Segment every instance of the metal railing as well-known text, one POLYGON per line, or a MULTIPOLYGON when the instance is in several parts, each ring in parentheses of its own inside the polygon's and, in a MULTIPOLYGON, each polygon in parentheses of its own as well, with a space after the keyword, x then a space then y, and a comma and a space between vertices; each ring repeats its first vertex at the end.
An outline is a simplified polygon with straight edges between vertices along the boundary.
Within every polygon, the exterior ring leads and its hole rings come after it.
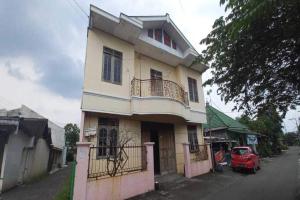
POLYGON ((208 160, 208 152, 207 145, 194 145, 189 148, 194 150, 191 153, 191 160, 197 162, 197 161, 201 161, 208 160))
POLYGON ((127 174, 133 172, 146 170, 147 166, 147 160, 146 146, 141 146, 131 145, 129 146, 104 146, 90 147, 89 152, 88 174, 88 178, 96 178, 96 179, 100 178, 118 176, 127 174))
POLYGON ((181 86, 174 82, 169 80, 157 79, 147 79, 143 80, 134 78, 131 82, 131 95, 134 96, 146 97, 153 96, 159 96, 171 98, 171 99, 176 100, 186 105, 189 105, 188 94, 181 86))

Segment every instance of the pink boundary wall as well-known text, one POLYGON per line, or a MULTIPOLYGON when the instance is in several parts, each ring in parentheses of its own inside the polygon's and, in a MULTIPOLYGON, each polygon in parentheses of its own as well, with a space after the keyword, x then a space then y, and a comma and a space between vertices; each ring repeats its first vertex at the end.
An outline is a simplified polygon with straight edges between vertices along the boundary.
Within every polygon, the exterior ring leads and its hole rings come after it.
POLYGON ((183 143, 184 155, 184 161, 185 177, 190 178, 194 177, 195 176, 201 175, 209 172, 212 167, 211 156, 210 146, 211 145, 207 144, 208 157, 208 160, 195 162, 191 162, 191 158, 190 160, 191 155, 189 149, 189 143, 183 143))
POLYGON ((154 143, 149 142, 145 143, 147 154, 147 170, 142 172, 138 172, 126 175, 95 180, 87 180, 88 160, 88 150, 90 146, 90 143, 77 143, 77 162, 75 179, 74 188, 74 193, 73 200, 119 200, 128 198, 154 190, 154 174, 153 147, 154 143))

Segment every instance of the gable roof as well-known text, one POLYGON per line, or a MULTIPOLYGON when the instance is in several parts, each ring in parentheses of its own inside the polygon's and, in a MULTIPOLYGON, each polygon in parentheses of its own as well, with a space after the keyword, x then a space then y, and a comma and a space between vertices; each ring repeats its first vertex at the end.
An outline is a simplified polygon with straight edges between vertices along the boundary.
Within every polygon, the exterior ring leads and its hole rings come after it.
POLYGON ((199 54, 171 19, 169 14, 154 16, 129 16, 121 12, 119 18, 91 4, 90 9, 89 28, 96 28, 133 44, 136 51, 171 65, 183 65, 203 73, 208 67, 204 64, 192 62, 199 56, 199 54), (145 31, 150 28, 162 28, 167 31, 170 36, 175 40, 179 48, 175 50, 171 48, 164 47, 164 45, 160 45, 157 41, 151 40, 146 36, 145 31))
POLYGON ((206 106, 207 120, 208 124, 206 124, 205 123, 204 128, 209 129, 226 129, 233 132, 245 134, 258 134, 248 129, 248 127, 233 119, 227 115, 213 107, 209 105, 206 106))

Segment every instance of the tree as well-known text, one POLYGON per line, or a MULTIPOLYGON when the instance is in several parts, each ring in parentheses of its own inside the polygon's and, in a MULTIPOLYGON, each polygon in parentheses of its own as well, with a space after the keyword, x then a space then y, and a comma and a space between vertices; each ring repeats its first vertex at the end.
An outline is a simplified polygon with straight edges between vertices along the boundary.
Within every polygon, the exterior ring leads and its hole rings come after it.
POLYGON ((292 132, 284 134, 284 141, 288 146, 299 145, 299 138, 297 134, 292 132))
POLYGON ((80 130, 76 124, 75 124, 70 123, 66 124, 64 128, 65 130, 65 142, 67 149, 67 159, 68 161, 72 161, 74 159, 74 155, 76 151, 76 142, 80 141, 79 140, 79 136, 80 130))
POLYGON ((261 153, 267 155, 268 155, 270 150, 275 154, 280 153, 282 145, 280 141, 283 136, 282 127, 282 119, 281 117, 274 107, 270 107, 268 110, 264 110, 258 111, 258 113, 255 119, 251 119, 250 117, 246 115, 242 115, 238 120, 240 122, 246 125, 249 129, 253 131, 261 134, 265 137, 267 138, 268 143, 260 145, 260 149, 265 152, 261 153))
POLYGON ((225 102, 232 101, 236 103, 235 109, 245 111, 246 115, 255 113, 259 110, 265 110, 271 105, 280 111, 284 117, 289 108, 294 109, 296 105, 300 105, 300 11, 300 0, 294 0, 220 0, 220 5, 225 5, 225 9, 229 14, 225 17, 223 16, 216 20, 213 26, 213 29, 201 43, 207 45, 207 47, 197 61, 207 63, 211 63, 213 77, 203 84, 208 85, 217 84, 219 87, 218 92, 225 101, 225 102))

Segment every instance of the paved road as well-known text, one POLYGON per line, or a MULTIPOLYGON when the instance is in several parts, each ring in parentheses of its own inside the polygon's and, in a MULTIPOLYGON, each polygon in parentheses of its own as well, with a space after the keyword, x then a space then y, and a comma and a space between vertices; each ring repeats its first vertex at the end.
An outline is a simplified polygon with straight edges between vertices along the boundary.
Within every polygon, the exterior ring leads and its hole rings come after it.
POLYGON ((143 199, 147 200, 158 199, 164 200, 169 199, 182 199, 187 200, 191 199, 212 200, 291 200, 300 199, 300 186, 299 182, 300 178, 300 155, 299 157, 300 147, 291 147, 288 151, 277 157, 267 159, 262 162, 262 169, 257 172, 257 174, 250 174, 233 172, 228 169, 223 173, 209 174, 197 177, 189 180, 185 179, 174 180, 172 184, 166 186, 163 190, 148 193, 146 194, 133 199, 143 199))
POLYGON ((70 171, 71 167, 67 167, 65 168, 60 170, 46 177, 39 181, 26 185, 22 185, 14 188, 0 195, 0 200, 53 200, 58 192, 60 192, 65 183, 67 178, 69 178, 70 171))

